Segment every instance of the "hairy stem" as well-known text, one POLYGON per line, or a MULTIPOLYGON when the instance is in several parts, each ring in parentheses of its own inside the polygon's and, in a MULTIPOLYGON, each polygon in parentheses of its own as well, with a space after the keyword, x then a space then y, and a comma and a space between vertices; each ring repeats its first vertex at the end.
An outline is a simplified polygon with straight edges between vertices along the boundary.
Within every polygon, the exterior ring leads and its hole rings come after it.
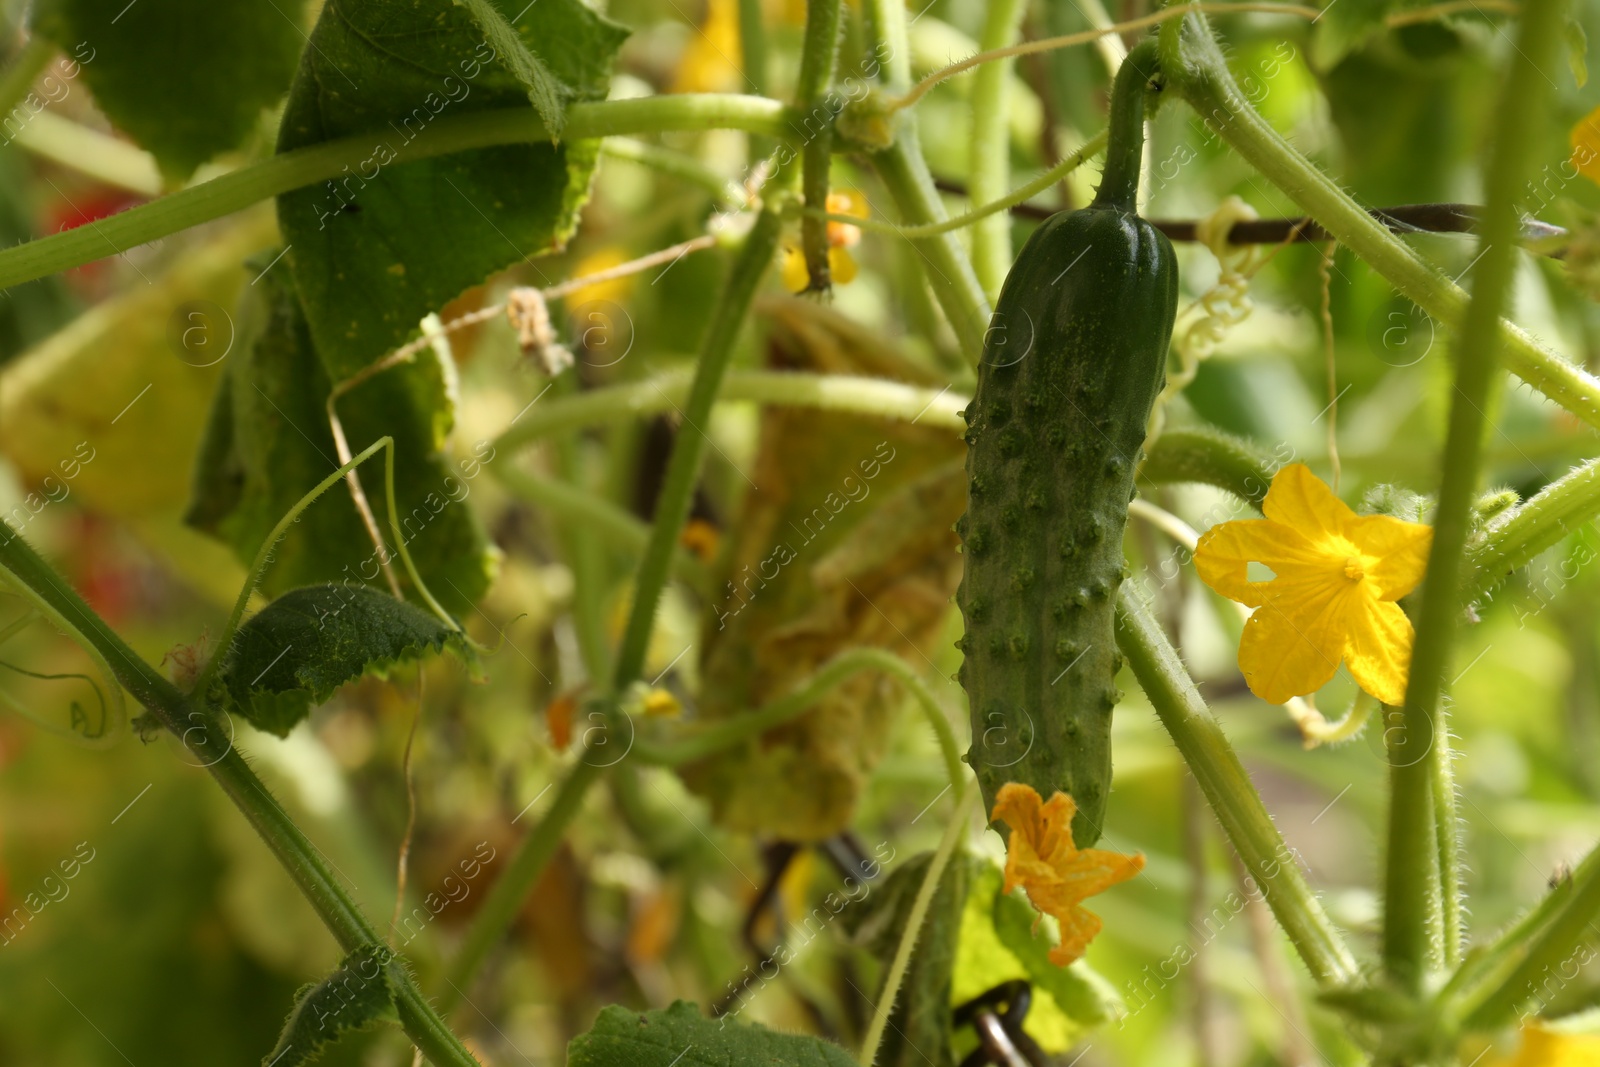
MULTIPOLYGON (((75 626, 111 666, 121 684, 166 728, 175 734, 225 791, 269 847, 346 952, 384 942, 322 857, 233 746, 232 736, 211 710, 182 693, 122 641, 61 577, 19 535, 7 528, 9 537, 0 542, 0 565, 75 626)), ((477 1062, 417 990, 406 967, 397 961, 388 971, 394 986, 401 1024, 418 1049, 440 1067, 477 1067, 477 1062)))
POLYGON ((754 296, 776 251, 782 223, 777 213, 765 209, 758 217, 730 271, 726 286, 714 309, 689 393, 681 412, 683 421, 676 435, 652 523, 652 530, 635 582, 632 606, 616 661, 612 690, 620 692, 637 679, 642 672, 660 596, 687 516, 708 440, 704 434, 734 349, 754 296))
MULTIPOLYGON (((1448 327, 1460 322, 1468 302, 1467 294, 1395 236, 1283 138, 1255 110, 1232 77, 1203 17, 1193 13, 1164 25, 1162 32, 1162 70, 1169 88, 1185 99, 1208 125, 1253 166, 1300 205, 1329 235, 1352 251, 1425 312, 1448 327)), ((1600 429, 1600 381, 1546 349, 1511 323, 1498 318, 1486 332, 1498 342, 1506 369, 1590 425, 1600 429)))
MULTIPOLYGON (((816 129, 806 138, 802 151, 802 190, 806 206, 826 210, 829 191, 833 130, 824 97, 832 81, 836 65, 841 22, 842 0, 807 0, 806 26, 796 90, 796 107, 803 114, 802 127, 809 130, 811 117, 818 118, 816 129)), ((802 245, 808 276, 808 290, 825 291, 832 287, 829 263, 829 242, 826 220, 808 214, 801 219, 802 245)))
POLYGON ((1295 853, 1285 844, 1244 768, 1156 620, 1128 583, 1122 585, 1117 600, 1117 641, 1139 681, 1230 840, 1298 954, 1320 986, 1333 986, 1352 982, 1359 974, 1356 962, 1301 873, 1295 853))
POLYGON ((1529 169, 1547 82, 1539 63, 1554 52, 1565 5, 1558 0, 1528 0, 1496 117, 1486 180, 1487 203, 1471 300, 1459 322, 1456 341, 1457 365, 1427 572, 1422 591, 1400 737, 1391 747, 1391 792, 1385 892, 1384 960, 1390 976, 1406 988, 1420 990, 1432 949, 1428 914, 1435 891, 1424 880, 1425 852, 1437 852, 1439 887, 1444 904, 1443 945, 1460 944, 1459 872, 1456 868, 1454 792, 1448 781, 1449 737, 1442 697, 1462 601, 1460 577, 1472 503, 1478 489, 1487 408, 1500 340, 1496 330, 1515 268, 1517 227, 1516 193, 1529 169), (1449 804, 1449 811, 1433 811, 1439 804, 1449 804))
MULTIPOLYGON (((285 153, 84 226, 0 251, 0 290, 105 257, 122 254, 130 248, 240 210, 256 202, 331 178, 370 155, 387 134, 373 131, 285 153)), ((784 139, 793 135, 786 120, 790 109, 770 99, 730 94, 685 94, 570 105, 563 138, 573 140, 674 130, 742 129, 784 139)), ((494 145, 548 141, 549 135, 530 106, 440 117, 410 142, 392 147, 398 163, 494 145)))

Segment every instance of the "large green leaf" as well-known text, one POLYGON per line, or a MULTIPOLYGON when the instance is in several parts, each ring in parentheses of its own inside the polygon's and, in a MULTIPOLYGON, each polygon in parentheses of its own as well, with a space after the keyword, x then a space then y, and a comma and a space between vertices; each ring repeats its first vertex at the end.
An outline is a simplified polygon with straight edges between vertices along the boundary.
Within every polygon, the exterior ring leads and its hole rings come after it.
POLYGON ((365 586, 320 585, 293 590, 273 602, 238 629, 220 679, 228 708, 244 715, 256 727, 283 737, 308 714, 311 707, 328 699, 341 686, 364 675, 385 673, 390 667, 451 646, 466 652, 464 641, 436 617, 412 605, 365 586))
MULTIPOLYGON (((228 542, 243 561, 251 560, 274 525, 303 495, 339 466, 325 407, 330 385, 315 350, 292 283, 279 267, 264 274, 240 316, 240 349, 228 360, 201 446, 187 522, 228 542)), ((428 348, 414 362, 377 375, 341 401, 342 420, 353 451, 362 449, 385 434, 395 438, 397 508, 408 549, 430 589, 451 611, 465 610, 489 587, 495 560, 480 525, 466 502, 483 456, 453 463, 442 453, 453 415, 448 364, 428 348)), ((262 586, 269 594, 319 582, 383 582, 374 546, 344 485, 337 485, 307 509, 278 545, 262 586)), ((391 551, 393 547, 380 454, 362 468, 362 483, 391 551)))
POLYGON ((154 154, 168 180, 180 180, 216 153, 239 145, 255 128, 263 108, 274 104, 290 84, 303 35, 295 21, 304 5, 273 0, 163 0, 131 4, 126 0, 41 0, 34 18, 34 31, 56 43, 81 66, 81 75, 109 119, 154 154))
POLYGON ((306 985, 299 992, 275 1048, 263 1060, 265 1067, 297 1067, 314 1062, 325 1046, 343 1035, 395 1017, 393 991, 386 969, 392 954, 385 946, 373 945, 360 949, 346 957, 338 968, 320 982, 306 985))
POLYGON ((346 378, 414 334, 420 319, 498 270, 557 248, 571 235, 596 160, 593 143, 499 146, 403 164, 391 163, 395 152, 441 116, 528 105, 531 80, 547 74, 559 87, 540 82, 541 112, 561 101, 604 98, 612 58, 627 32, 575 0, 476 0, 473 10, 492 6, 506 23, 490 33, 479 27, 466 7, 395 0, 328 0, 302 59, 282 124, 278 148, 289 150, 360 132, 372 132, 373 153, 338 180, 284 194, 278 201, 280 224, 319 353, 331 378, 346 378), (512 28, 523 49, 508 50, 505 39, 512 28))
POLYGON ((759 1025, 705 1018, 694 1004, 679 1000, 667 1009, 639 1013, 614 1004, 602 1010, 592 1029, 569 1043, 567 1067, 727 1067, 746 1064, 767 1067, 855 1067, 856 1061, 845 1049, 815 1036, 779 1033, 759 1025))

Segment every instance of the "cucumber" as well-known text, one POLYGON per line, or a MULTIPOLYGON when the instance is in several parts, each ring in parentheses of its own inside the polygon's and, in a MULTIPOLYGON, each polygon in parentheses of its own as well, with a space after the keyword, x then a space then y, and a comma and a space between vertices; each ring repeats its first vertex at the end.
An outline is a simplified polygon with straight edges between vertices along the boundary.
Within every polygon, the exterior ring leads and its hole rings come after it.
POLYGON ((1058 789, 1077 801, 1073 838, 1083 848, 1099 839, 1111 779, 1110 714, 1120 695, 1113 682, 1122 662, 1113 634, 1113 604, 1125 570, 1121 541, 1152 403, 1161 388, 1177 300, 1177 267, 1169 240, 1134 213, 1148 95, 1159 87, 1154 40, 1131 51, 1114 81, 1105 172, 1092 205, 1048 218, 1025 243, 1006 279, 985 342, 974 401, 967 410, 969 506, 957 529, 963 540, 964 574, 957 598, 965 620, 960 677, 969 697, 973 742, 968 755, 989 810, 1006 782, 1028 783, 1046 800, 1058 789))

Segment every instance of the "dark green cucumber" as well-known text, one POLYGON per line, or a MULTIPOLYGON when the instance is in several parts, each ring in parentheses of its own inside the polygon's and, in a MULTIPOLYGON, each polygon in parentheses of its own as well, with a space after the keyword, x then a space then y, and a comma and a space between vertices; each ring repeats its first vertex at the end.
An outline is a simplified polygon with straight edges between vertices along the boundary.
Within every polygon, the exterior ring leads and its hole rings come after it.
POLYGON ((1081 848, 1099 839, 1111 777, 1111 710, 1120 697, 1113 680, 1122 662, 1113 634, 1113 603, 1124 572, 1122 537, 1151 406, 1161 387, 1177 298, 1177 265, 1168 239, 1134 213, 1146 106, 1156 73, 1154 41, 1135 47, 1124 63, 1113 87, 1106 169, 1092 205, 1052 216, 1026 241, 1004 284, 985 344, 974 401, 967 413, 969 510, 959 525, 966 565, 958 599, 965 621, 961 678, 969 697, 973 740, 968 756, 990 811, 1001 784, 1025 782, 1046 799, 1059 789, 1078 803, 1073 838, 1081 848))

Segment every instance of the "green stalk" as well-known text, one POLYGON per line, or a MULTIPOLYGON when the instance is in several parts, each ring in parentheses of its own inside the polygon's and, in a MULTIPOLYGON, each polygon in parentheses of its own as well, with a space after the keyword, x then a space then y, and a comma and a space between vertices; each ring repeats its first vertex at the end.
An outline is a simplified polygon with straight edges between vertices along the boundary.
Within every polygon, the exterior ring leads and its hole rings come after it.
MULTIPOLYGON (((1497 1029, 1513 1021, 1522 1010, 1536 1006, 1539 1000, 1536 990, 1553 971, 1572 959, 1581 947, 1600 935, 1594 920, 1600 909, 1600 865, 1586 863, 1582 878, 1575 876, 1570 890, 1561 906, 1555 908, 1549 923, 1528 947, 1526 955, 1499 985, 1485 991, 1475 998, 1460 1025, 1469 1030, 1497 1029)), ((1569 980, 1574 976, 1556 974, 1557 981, 1569 980)))
MULTIPOLYGON (((1001 197, 938 223, 916 226, 908 226, 836 213, 823 213, 821 217, 853 225, 864 230, 912 240, 958 231, 1024 202, 1053 186, 1089 159, 1103 151, 1107 143, 1108 131, 1102 130, 1055 166, 1030 181, 1001 197)), ((806 213, 811 214, 813 209, 805 208, 806 213)))
POLYGON ((890 674, 906 686, 934 730, 951 783, 958 788, 966 778, 958 742, 939 702, 924 680, 899 657, 883 649, 858 647, 840 653, 812 675, 800 688, 757 709, 684 736, 663 742, 649 742, 639 737, 631 751, 640 762, 674 767, 710 756, 797 718, 813 708, 832 690, 866 669, 890 674))
POLYGON ((1359 977, 1359 967, 1298 868, 1296 855, 1284 842, 1240 761, 1159 625, 1128 582, 1119 589, 1117 605, 1117 642, 1235 849, 1285 933, 1318 984, 1325 988, 1350 984, 1359 977))
MULTIPOLYGON (((954 232, 914 240, 925 267, 924 273, 970 364, 975 365, 980 356, 992 310, 963 247, 954 232)), ((894 117, 894 143, 871 156, 877 174, 894 200, 903 221, 914 226, 936 225, 947 221, 944 206, 922 154, 913 113, 903 113, 894 117)), ((899 0, 864 0, 864 26, 870 51, 880 63, 879 79, 889 91, 903 91, 910 83, 910 52, 904 6, 899 0)))
POLYGON ((1146 87, 1158 68, 1157 46, 1155 39, 1147 39, 1132 50, 1119 68, 1113 85, 1108 126, 1115 151, 1108 151, 1100 184, 1091 206, 1131 213, 1136 211, 1146 118, 1151 95, 1146 87))
POLYGON ((1566 880, 1559 881, 1540 902, 1490 945, 1462 965, 1440 993, 1440 1017, 1451 1031, 1463 1025, 1491 1029, 1530 1005, 1532 992, 1542 975, 1554 965, 1565 962, 1581 943, 1593 937, 1592 919, 1596 910, 1595 886, 1600 883, 1600 846, 1592 850, 1566 880), (1566 932, 1556 938, 1551 935, 1559 928, 1566 932))
MULTIPOLYGON (((748 401, 769 405, 805 407, 929 425, 961 434, 966 430, 960 412, 970 398, 949 391, 918 387, 872 377, 762 371, 729 371, 725 376, 718 402, 748 401)), ((625 421, 682 409, 689 395, 695 372, 684 370, 663 373, 643 380, 597 389, 535 406, 496 439, 493 446, 515 450, 551 434, 578 427, 625 421)))
POLYGON ((690 391, 682 411, 684 419, 675 438, 653 520, 651 535, 635 581, 632 606, 617 658, 612 691, 619 693, 637 679, 642 672, 661 592, 690 507, 706 447, 711 412, 751 304, 776 251, 782 223, 779 214, 765 209, 758 217, 731 269, 725 287, 714 309, 690 391))
POLYGON ((874 1064, 900 988, 906 975, 912 953, 946 867, 967 830, 969 801, 979 795, 977 789, 964 785, 957 785, 955 812, 942 837, 917 892, 884 980, 883 991, 863 1041, 859 1061, 864 1067, 870 1067, 874 1064))
MULTIPOLYGON (((769 96, 768 57, 767 41, 761 0, 738 0, 738 16, 741 64, 748 93, 758 97, 769 96)), ((768 138, 753 134, 749 139, 747 164, 752 165, 770 154, 772 146, 768 138)))
POLYGON ((56 53, 56 46, 44 37, 35 36, 30 38, 14 56, 0 76, 0 124, 23 101, 56 53))
MULTIPOLYGON (((972 203, 982 205, 996 200, 1006 194, 1010 181, 1009 152, 1009 91, 1015 60, 1005 59, 982 65, 975 73, 972 88, 968 190, 972 203)), ((998 299, 1000 288, 1013 260, 1010 217, 997 213, 978 222, 972 230, 974 271, 990 303, 998 299)), ((986 52, 1005 48, 1019 41, 1025 4, 1022 0, 990 0, 979 40, 979 50, 986 52)))
MULTIPOLYGON (((491 468, 500 482, 517 495, 549 511, 564 523, 582 532, 584 537, 630 553, 642 553, 650 536, 650 528, 631 514, 602 498, 579 489, 567 482, 542 477, 511 466, 491 468)), ((671 565, 672 575, 705 597, 714 592, 711 579, 705 567, 692 555, 680 547, 674 553, 671 565)))
POLYGON ((1206 427, 1166 431, 1147 446, 1147 454, 1140 467, 1138 480, 1158 483, 1191 482, 1212 485, 1260 507, 1278 464, 1276 458, 1259 450, 1248 442, 1206 427))
MULTIPOLYGON (((1441 702, 1454 636, 1462 606, 1460 581, 1471 507, 1478 489, 1485 418, 1499 343, 1496 330, 1515 268, 1518 222, 1515 196, 1530 167, 1547 81, 1538 63, 1552 54, 1561 30, 1564 5, 1558 0, 1528 0, 1497 113, 1485 183, 1487 203, 1481 225, 1481 248, 1470 302, 1456 332, 1457 371, 1444 452, 1442 475, 1400 733, 1391 750, 1391 790, 1385 898, 1384 959, 1389 975, 1405 988, 1420 991, 1427 967, 1430 944, 1429 910, 1434 892, 1424 878, 1427 853, 1437 852, 1437 862, 1454 860, 1454 791, 1436 783, 1450 762, 1448 726, 1441 702), (1435 826, 1449 829, 1450 847, 1440 840, 1435 826), (1435 803, 1449 803, 1450 811, 1433 814, 1435 803)), ((1444 939, 1446 945, 1460 942, 1459 905, 1446 905, 1444 939)), ((1460 895, 1459 872, 1453 867, 1437 871, 1444 897, 1460 895)))
POLYGON ((436 1001, 439 1014, 447 1016, 465 999, 477 973, 494 947, 502 940, 577 815, 588 790, 599 778, 609 763, 603 763, 599 746, 587 745, 562 782, 549 809, 537 826, 525 837, 507 866, 496 878, 478 911, 474 914, 461 946, 446 971, 446 988, 439 991, 436 1001))
MULTIPOLYGON (((222 787, 283 865, 329 930, 347 952, 384 942, 336 878, 323 857, 274 798, 222 730, 220 721, 204 706, 192 701, 132 650, 20 536, 8 528, 9 538, 0 542, 0 565, 73 625, 114 670, 119 681, 166 728, 175 734, 222 787)), ((421 995, 403 963, 397 961, 389 968, 402 1026, 415 1045, 439 1067, 479 1067, 476 1061, 421 995)))
MULTIPOLYGON (((826 94, 833 78, 836 65, 841 22, 842 0, 807 0, 807 16, 796 93, 796 107, 803 114, 802 125, 808 132, 802 151, 802 190, 806 206, 826 210, 829 190, 833 137, 833 114, 827 105, 826 94), (815 132, 809 132, 812 119, 818 123, 815 132)), ((827 291, 831 286, 827 221, 810 214, 802 217, 802 247, 809 277, 808 290, 827 291)))
MULTIPOLYGON (((1337 241, 1347 247, 1429 315, 1449 327, 1461 321, 1468 295, 1370 216, 1342 189, 1287 142, 1257 113, 1233 79, 1203 16, 1196 13, 1167 22, 1161 31, 1162 71, 1167 87, 1188 102, 1207 124, 1260 172, 1292 198, 1337 241)), ((1592 426, 1600 428, 1600 381, 1546 349, 1511 323, 1499 319, 1489 327, 1501 348, 1505 367, 1523 381, 1592 426)))
MULTIPOLYGON (((0 251, 0 290, 105 257, 240 210, 256 202, 337 176, 347 166, 368 158, 390 134, 381 130, 293 150, 84 226, 0 251)), ((675 130, 742 129, 784 139, 792 136, 788 123, 789 108, 770 99, 729 94, 685 94, 570 105, 563 138, 574 140, 675 130)), ((532 108, 512 108, 439 117, 411 142, 390 146, 398 163, 494 145, 548 141, 548 135, 532 108)))
MULTIPOLYGON (((577 642, 588 680, 597 685, 610 675, 610 662, 603 596, 606 563, 601 542, 592 535, 599 530, 596 524, 579 520, 570 513, 557 512, 559 534, 573 577, 572 617, 577 642)), ((604 504, 580 488, 585 478, 582 458, 583 438, 575 432, 555 441, 555 453, 566 480, 560 487, 577 497, 604 504)), ((578 372, 562 375, 560 389, 564 395, 573 395, 578 389, 578 372)))
MULTIPOLYGON (((912 240, 925 264, 925 275, 969 362, 975 365, 980 355, 992 310, 963 247, 955 233, 946 233, 912 240)), ((876 172, 894 200, 903 221, 914 226, 931 226, 947 221, 944 206, 920 150, 920 145, 910 115, 901 116, 893 145, 871 156, 876 172)))
POLYGON ((1592 460, 1550 484, 1518 507, 1490 521, 1482 541, 1469 553, 1469 573, 1464 585, 1464 600, 1474 601, 1491 591, 1513 571, 1529 563, 1539 554, 1558 543, 1576 528, 1591 522, 1600 511, 1600 460, 1592 460))

